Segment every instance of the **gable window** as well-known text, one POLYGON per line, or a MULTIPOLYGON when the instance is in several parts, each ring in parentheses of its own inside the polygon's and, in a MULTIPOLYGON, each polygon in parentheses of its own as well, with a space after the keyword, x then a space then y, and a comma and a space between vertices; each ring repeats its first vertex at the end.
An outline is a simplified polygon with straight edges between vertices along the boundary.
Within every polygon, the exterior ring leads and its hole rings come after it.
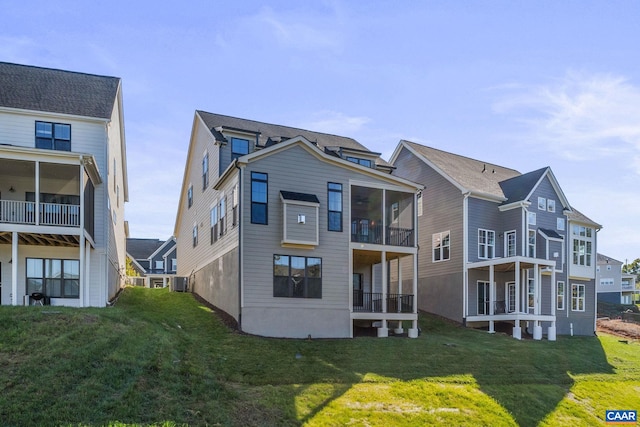
POLYGON ((478 311, 477 315, 486 315, 490 313, 489 309, 490 301, 490 283, 483 281, 477 281, 477 289, 478 305, 477 309, 478 311))
POLYGON ((191 185, 189 185, 187 192, 187 198, 188 208, 190 208, 193 204, 193 186, 191 185))
POLYGON ((517 252, 516 241, 516 231, 510 231, 506 233, 505 234, 505 256, 507 257, 511 257, 516 256, 517 252))
POLYGON ((210 214, 210 232, 211 244, 213 244, 218 238, 218 207, 217 203, 211 207, 210 214))
POLYGON ((556 226, 557 230, 562 231, 566 230, 565 229, 565 222, 564 218, 557 218, 557 224, 556 226))
POLYGON ((571 307, 572 311, 581 311, 581 312, 585 311, 585 284, 572 284, 571 307))
POLYGON ((547 201, 546 199, 542 197, 538 197, 538 209, 541 210, 546 211, 547 207, 547 201))
POLYGON ((79 278, 80 264, 78 260, 46 259, 26 258, 26 271, 27 293, 39 292, 44 294, 49 297, 68 298, 79 298, 79 278))
POLYGON ((593 228, 575 225, 573 228, 573 245, 572 250, 573 260, 573 264, 583 266, 591 266, 592 250, 592 246, 593 228))
POLYGON ((278 297, 301 298, 322 298, 322 262, 321 258, 298 256, 279 255, 275 254, 273 260, 273 273, 274 277, 273 288, 273 296, 278 297))
POLYGON ((445 231, 447 232, 436 233, 432 235, 432 261, 436 262, 448 260, 450 259, 450 231, 445 231))
POLYGON ((252 172, 251 175, 251 223, 256 224, 268 224, 267 215, 268 189, 268 175, 264 173, 252 172))
POLYGON ((241 156, 245 155, 249 153, 249 141, 245 139, 235 138, 231 138, 231 156, 232 160, 234 160, 241 156))
POLYGON ((36 121, 35 124, 36 148, 64 151, 71 151, 71 125, 67 124, 52 123, 48 122, 36 121))
POLYGON ((528 257, 535 258, 536 254, 536 231, 534 230, 528 230, 528 257))
POLYGON ((551 199, 548 199, 547 202, 547 211, 550 212, 555 213, 555 200, 551 199))
POLYGON ((194 224, 192 232, 193 242, 193 247, 196 247, 198 243, 198 229, 197 224, 194 224))
POLYGON ((557 284, 557 310, 564 310, 565 306, 565 282, 563 281, 558 281, 557 284))
POLYGON ((209 173, 208 175, 209 167, 209 158, 208 153, 205 153, 205 154, 202 161, 202 185, 203 192, 208 187, 209 181, 209 173))
POLYGON ((343 230, 342 201, 342 184, 329 182, 328 185, 328 231, 337 231, 341 232, 343 230))
POLYGON ((494 258, 495 250, 495 232, 491 230, 478 229, 478 257, 482 259, 489 259, 494 258))
POLYGON ((163 270, 164 268, 164 262, 162 261, 155 261, 155 269, 158 270, 163 270))
POLYGON ((528 224, 531 225, 536 225, 536 213, 534 212, 528 212, 527 218, 528 220, 528 224))

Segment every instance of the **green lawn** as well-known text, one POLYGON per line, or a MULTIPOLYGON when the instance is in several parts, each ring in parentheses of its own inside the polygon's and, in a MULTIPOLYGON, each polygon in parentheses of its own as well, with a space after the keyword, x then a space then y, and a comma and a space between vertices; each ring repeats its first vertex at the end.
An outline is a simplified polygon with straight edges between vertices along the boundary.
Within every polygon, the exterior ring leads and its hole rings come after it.
POLYGON ((605 409, 640 409, 640 343, 621 343, 617 337, 559 337, 557 342, 518 340, 462 328, 426 315, 421 318, 422 335, 417 339, 397 338, 358 338, 351 340, 299 340, 271 339, 248 336, 228 330, 210 310, 197 302, 191 294, 127 287, 114 307, 102 309, 71 309, 56 307, 0 307, 0 424, 4 426, 91 425, 157 425, 168 426, 191 425, 415 425, 546 425, 589 426, 603 424, 605 409))

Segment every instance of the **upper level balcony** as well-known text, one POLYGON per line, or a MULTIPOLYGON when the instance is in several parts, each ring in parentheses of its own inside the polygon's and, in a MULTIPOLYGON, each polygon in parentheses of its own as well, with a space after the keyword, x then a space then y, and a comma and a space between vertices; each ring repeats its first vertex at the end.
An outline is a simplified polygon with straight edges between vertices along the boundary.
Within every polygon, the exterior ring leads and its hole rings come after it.
POLYGON ((414 247, 416 243, 415 234, 415 219, 416 213, 413 193, 358 186, 351 186, 351 242, 410 247, 414 247))
POLYGON ((81 165, 74 164, 47 163, 40 161, 34 161, 0 158, 0 224, 11 224, 37 226, 47 226, 75 228, 80 227, 83 213, 85 229, 93 237, 93 218, 94 188, 92 182, 85 173, 81 171, 81 165), (80 203, 84 199, 84 209, 80 203))

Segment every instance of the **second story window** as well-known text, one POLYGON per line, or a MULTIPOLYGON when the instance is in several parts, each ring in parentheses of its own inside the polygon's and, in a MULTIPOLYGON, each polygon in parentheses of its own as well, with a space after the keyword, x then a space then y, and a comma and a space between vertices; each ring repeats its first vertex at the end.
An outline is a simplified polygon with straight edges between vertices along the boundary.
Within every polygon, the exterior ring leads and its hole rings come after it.
POLYGON ((187 195, 188 208, 190 208, 193 204, 193 187, 191 184, 188 188, 187 195))
POLYGON ((432 257, 433 262, 448 260, 450 259, 450 230, 445 232, 437 233, 433 234, 432 238, 433 258, 432 257))
POLYGON ((505 256, 507 257, 511 257, 516 256, 517 252, 516 241, 516 232, 514 231, 510 231, 506 233, 505 234, 505 256))
POLYGON ((482 259, 489 259, 494 258, 495 250, 495 232, 491 230, 478 229, 478 257, 482 259))
POLYGON ((342 231, 343 226, 342 219, 342 184, 336 183, 328 183, 328 231, 342 231))
POLYGON ((268 175, 264 173, 252 172, 251 175, 251 223, 258 224, 267 224, 268 222, 267 216, 268 190, 268 175))
POLYGON ((36 121, 35 125, 36 141, 36 148, 66 151, 71 151, 71 125, 67 124, 63 124, 46 122, 36 121))
POLYGON ((249 153, 249 141, 244 139, 235 138, 231 138, 231 158, 232 160, 236 159, 241 156, 245 155, 249 153))
POLYGON ((573 247, 572 246, 573 264, 576 265, 590 267, 591 265, 593 241, 592 243, 593 235, 593 229, 588 227, 574 225, 572 229, 573 247))
POLYGON ((209 160, 208 153, 205 153, 205 154, 202 161, 202 180, 203 188, 202 186, 203 192, 208 187, 209 181, 209 160))
POLYGON ((536 231, 534 230, 528 230, 528 257, 535 258, 536 254, 536 231))

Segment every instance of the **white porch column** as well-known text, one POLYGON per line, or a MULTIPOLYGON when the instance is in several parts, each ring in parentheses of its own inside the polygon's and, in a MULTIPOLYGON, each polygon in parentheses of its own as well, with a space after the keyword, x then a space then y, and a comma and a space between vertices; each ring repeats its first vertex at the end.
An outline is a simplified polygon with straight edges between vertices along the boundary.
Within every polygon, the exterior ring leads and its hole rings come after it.
POLYGON ((554 318, 547 330, 547 337, 549 341, 556 341, 556 321, 555 321, 557 302, 557 290, 556 275, 555 268, 552 269, 551 284, 551 314, 554 318))
MULTIPOLYGON (((418 289, 418 268, 417 253, 412 255, 413 271, 413 284, 412 288, 413 296, 413 313, 418 313, 417 303, 418 305, 418 297, 417 293, 418 289)), ((414 320, 412 323, 412 327, 408 331, 408 338, 417 338, 419 333, 418 326, 418 321, 414 320)))
MULTIPOLYGON (((403 291, 402 280, 402 271, 401 267, 400 258, 399 256, 396 258, 397 262, 397 266, 398 286, 398 295, 402 295, 403 291)), ((393 330, 395 334, 402 334, 404 331, 402 325, 402 321, 398 321, 397 327, 393 330)), ((397 312, 400 313, 401 311, 401 304, 399 299, 397 306, 397 312)))
POLYGON ((382 299, 382 311, 383 315, 382 324, 378 329, 377 333, 378 337, 388 337, 388 327, 386 318, 387 308, 387 296, 388 276, 387 271, 388 267, 386 259, 386 251, 381 251, 381 267, 382 299))
POLYGON ((36 160, 35 163, 35 225, 40 225, 40 162, 36 160))
MULTIPOLYGON (((521 302, 520 291, 522 286, 521 279, 521 274, 520 261, 516 261, 515 270, 515 314, 520 313, 521 307, 520 308, 521 302)), ((512 336, 520 341, 522 332, 521 330, 520 321, 516 319, 514 325, 512 336)))
MULTIPOLYGON (((494 305, 495 307, 495 278, 494 265, 490 265, 489 268, 489 315, 495 315, 494 305)), ((489 333, 495 333, 494 325, 494 321, 490 319, 489 324, 489 333)))
MULTIPOLYGON (((541 314, 541 284, 542 278, 541 269, 540 265, 536 263, 534 266, 534 314, 539 315, 541 314)), ((542 328, 541 323, 538 319, 533 322, 533 340, 542 340, 542 328)))
POLYGON ((89 306, 89 293, 88 284, 90 283, 91 271, 91 246, 85 243, 85 280, 84 278, 85 286, 80 287, 86 292, 84 293, 85 297, 82 301, 84 301, 84 306, 89 306))
POLYGON ((18 256, 18 234, 15 230, 12 234, 12 245, 11 266, 12 282, 12 286, 11 299, 14 306, 18 305, 18 285, 17 287, 18 279, 18 265, 19 261, 18 256))
POLYGON ((85 274, 86 263, 85 254, 86 256, 85 246, 86 242, 85 241, 84 233, 81 231, 79 246, 79 303, 80 307, 85 307, 84 298, 84 289, 86 285, 86 272, 85 274))

